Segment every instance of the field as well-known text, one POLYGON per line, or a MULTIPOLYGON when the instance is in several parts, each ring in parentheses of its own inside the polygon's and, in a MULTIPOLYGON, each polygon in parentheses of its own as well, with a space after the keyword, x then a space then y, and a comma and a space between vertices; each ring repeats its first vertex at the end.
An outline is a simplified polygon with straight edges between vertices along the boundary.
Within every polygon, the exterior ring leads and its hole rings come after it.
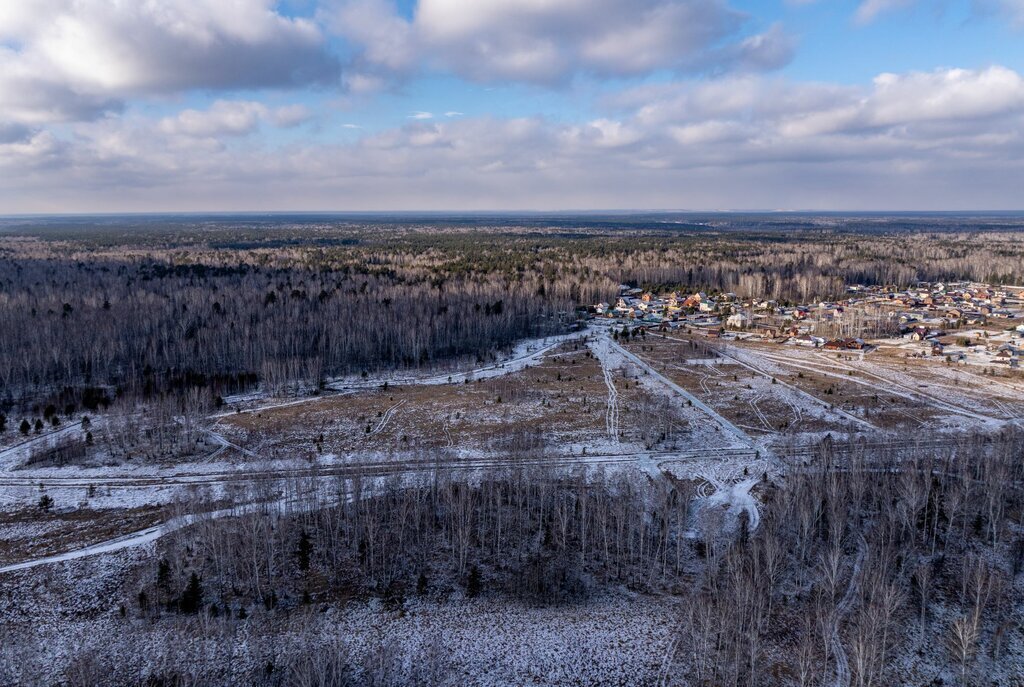
MULTIPOLYGON (((114 422, 100 413, 90 419, 95 448, 74 467, 32 462, 33 446, 50 445, 79 430, 66 425, 26 439, 5 435, 12 443, 0 453, 8 564, 100 541, 104 532, 121 536, 167 518, 173 504, 186 501, 194 511, 216 511, 229 504, 259 501, 267 493, 283 494, 299 478, 310 481, 302 489, 323 490, 358 471, 377 476, 424 473, 436 468, 471 472, 497 467, 544 465, 589 469, 637 468, 700 483, 702 497, 726 494, 744 472, 759 475, 827 435, 898 446, 920 444, 920 430, 928 428, 928 441, 942 443, 942 435, 1019 424, 1024 413, 1024 381, 986 375, 977 368, 949 365, 930 358, 907 357, 899 347, 884 342, 869 353, 831 352, 750 340, 722 342, 697 332, 652 333, 619 342, 599 327, 576 336, 525 343, 495 364, 418 375, 344 378, 332 381, 320 395, 279 399, 253 395, 226 399, 226 406, 201 421, 195 451, 174 462, 118 460, 103 452, 105 427, 114 422), (52 499, 52 515, 38 515, 42 496, 52 499)), ((749 507, 745 492, 728 502, 736 510, 749 507)))

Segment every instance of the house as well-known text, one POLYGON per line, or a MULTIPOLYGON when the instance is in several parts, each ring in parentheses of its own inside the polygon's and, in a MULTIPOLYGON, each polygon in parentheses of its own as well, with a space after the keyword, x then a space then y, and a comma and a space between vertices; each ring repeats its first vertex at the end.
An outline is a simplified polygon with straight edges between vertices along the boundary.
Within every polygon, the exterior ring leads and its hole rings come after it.
POLYGON ((793 344, 810 347, 821 347, 826 341, 822 338, 809 335, 801 335, 790 338, 790 340, 793 344))
POLYGON ((683 302, 683 307, 688 308, 699 308, 704 301, 705 303, 708 299, 707 294, 700 292, 687 297, 683 302))
POLYGON ((740 329, 746 326, 748 322, 748 318, 744 315, 740 313, 730 315, 726 320, 726 326, 731 328, 740 329))
POLYGON ((846 338, 842 339, 836 339, 828 341, 823 345, 826 350, 863 350, 866 346, 864 340, 859 338, 846 338))

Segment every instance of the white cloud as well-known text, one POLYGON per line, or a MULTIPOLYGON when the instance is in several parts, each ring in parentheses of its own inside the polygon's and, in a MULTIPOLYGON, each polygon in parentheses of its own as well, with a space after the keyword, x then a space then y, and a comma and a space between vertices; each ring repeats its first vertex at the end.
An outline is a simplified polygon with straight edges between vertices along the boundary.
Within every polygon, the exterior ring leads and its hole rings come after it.
POLYGON ((111 2, 107 0, 8 0, 0 5, 0 44, 7 41, 8 47, 0 49, 0 116, 19 121, 34 122, 86 119, 118 107, 126 99, 138 95, 171 93, 193 89, 229 89, 293 87, 338 80, 338 61, 327 53, 321 31, 310 20, 285 17, 275 12, 273 0, 165 0, 142 2, 111 2))
POLYGON ((294 104, 279 107, 270 111, 270 120, 277 126, 283 128, 291 128, 309 121, 313 116, 309 109, 305 106, 301 104, 294 104))
POLYGON ((863 0, 858 6, 854 16, 855 21, 860 24, 868 24, 883 14, 910 6, 915 4, 916 0, 863 0))
POLYGON ((0 130, 0 205, 9 212, 48 209, 143 209, 156 205, 173 209, 254 209, 318 207, 345 209, 541 208, 604 207, 744 207, 905 208, 1008 207, 1019 203, 1019 181, 1024 175, 1024 90, 1019 73, 1002 66, 981 70, 945 70, 882 75, 863 88, 801 83, 752 75, 647 86, 630 90, 602 104, 603 115, 578 124, 540 118, 467 117, 413 120, 400 127, 347 139, 295 140, 269 148, 256 136, 238 138, 228 147, 219 138, 273 122, 274 111, 251 101, 232 101, 155 122, 132 113, 75 125, 65 138, 22 125, 0 130))
POLYGON ((336 31, 364 47, 353 68, 365 78, 410 74, 424 65, 444 68, 473 81, 492 82, 507 80, 554 85, 582 72, 606 76, 634 76, 662 69, 705 71, 774 69, 789 61, 793 50, 793 39, 778 26, 756 36, 743 35, 748 16, 728 7, 723 0, 473 0, 418 0, 412 21, 398 16, 393 0, 341 0, 329 23, 336 31))
POLYGON ((784 124, 783 129, 788 135, 799 136, 874 128, 907 127, 929 122, 956 121, 974 121, 986 126, 989 118, 1021 112, 1024 108, 1024 80, 1017 72, 1001 66, 993 66, 983 70, 950 69, 902 74, 881 74, 874 81, 874 89, 867 95, 838 102, 832 107, 800 113, 784 124))
POLYGON ((574 143, 601 149, 614 148, 631 145, 642 139, 642 131, 620 121, 604 118, 600 118, 589 122, 582 126, 569 128, 566 132, 566 140, 574 143))
POLYGON ((408 118, 416 120, 428 120, 433 118, 435 116, 430 112, 422 111, 418 111, 409 115, 408 118))
POLYGON ((218 100, 205 110, 186 109, 173 117, 162 118, 157 126, 165 133, 197 137, 213 137, 246 135, 256 131, 260 123, 266 121, 283 128, 295 126, 307 120, 310 116, 308 111, 303 105, 292 105, 271 109, 262 103, 251 101, 230 101, 218 100))

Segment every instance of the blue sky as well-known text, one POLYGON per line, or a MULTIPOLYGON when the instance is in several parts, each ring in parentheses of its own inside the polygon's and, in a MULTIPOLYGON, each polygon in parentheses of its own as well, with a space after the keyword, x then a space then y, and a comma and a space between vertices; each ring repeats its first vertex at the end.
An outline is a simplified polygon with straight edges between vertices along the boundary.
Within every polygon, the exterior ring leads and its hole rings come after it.
POLYGON ((1024 169, 1024 0, 800 0, 757 2, 747 0, 457 0, 162 0, 148 4, 84 0, 9 0, 0 7, 0 213, 147 210, 816 209, 1019 209, 1024 169))

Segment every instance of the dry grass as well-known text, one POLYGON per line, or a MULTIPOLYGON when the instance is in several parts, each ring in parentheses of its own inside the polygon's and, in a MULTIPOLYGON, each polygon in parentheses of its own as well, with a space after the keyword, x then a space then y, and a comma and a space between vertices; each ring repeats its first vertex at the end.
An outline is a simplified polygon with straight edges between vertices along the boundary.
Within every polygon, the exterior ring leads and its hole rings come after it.
POLYGON ((11 563, 54 554, 74 548, 86 547, 126 533, 144 529, 163 521, 167 514, 167 508, 158 506, 147 506, 138 508, 96 510, 84 508, 63 512, 44 512, 37 508, 25 508, 14 511, 0 511, 0 562, 11 563))
POLYGON ((486 449, 538 448, 545 444, 557 451, 559 441, 585 441, 588 436, 604 436, 607 392, 599 362, 584 348, 567 343, 541 360, 538 365, 504 376, 458 384, 411 386, 396 386, 327 397, 299 404, 228 416, 219 422, 228 439, 265 456, 313 457, 316 453, 400 452, 449 448, 486 449))

